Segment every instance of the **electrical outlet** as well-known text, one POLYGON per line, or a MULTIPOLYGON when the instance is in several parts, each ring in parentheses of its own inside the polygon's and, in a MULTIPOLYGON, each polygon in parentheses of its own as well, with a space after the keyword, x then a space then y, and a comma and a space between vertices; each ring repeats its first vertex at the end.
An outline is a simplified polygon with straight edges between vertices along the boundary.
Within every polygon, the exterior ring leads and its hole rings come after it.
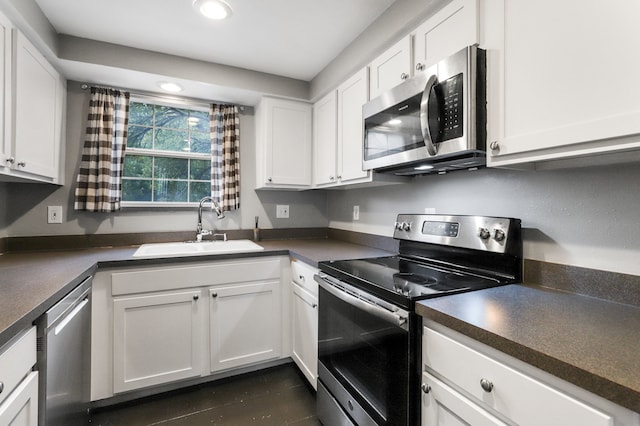
POLYGON ((276 212, 276 218, 289 218, 289 205, 277 205, 276 212))
POLYGON ((48 206, 47 209, 47 223, 52 224, 61 224, 62 222, 62 206, 48 206))
POLYGON ((354 205, 353 208, 353 220, 355 221, 359 220, 359 207, 358 205, 354 205))
POLYGON ((427 214, 434 214, 436 213, 436 209, 431 207, 428 207, 424 209, 424 213, 427 214))

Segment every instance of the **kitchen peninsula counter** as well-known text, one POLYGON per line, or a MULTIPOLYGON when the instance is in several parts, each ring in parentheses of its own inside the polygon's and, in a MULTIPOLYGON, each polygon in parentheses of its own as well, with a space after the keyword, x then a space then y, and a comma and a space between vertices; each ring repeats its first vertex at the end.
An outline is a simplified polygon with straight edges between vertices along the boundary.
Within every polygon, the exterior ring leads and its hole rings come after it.
POLYGON ((422 301, 417 304, 416 311, 422 316, 553 375, 635 412, 640 412, 640 307, 618 303, 543 287, 516 284, 422 301))
MULTIPOLYGON (((0 347, 18 333, 29 326, 42 314, 87 277, 91 275, 100 267, 107 267, 164 264, 168 258, 141 259, 132 257, 138 246, 124 247, 80 249, 76 250, 55 250, 36 252, 8 252, 0 255, 0 347)), ((316 266, 320 260, 336 260, 363 257, 375 257, 389 255, 388 251, 332 239, 311 239, 309 240, 267 240, 259 243, 265 250, 257 252, 169 258, 171 262, 209 261, 249 257, 288 255, 316 266)))

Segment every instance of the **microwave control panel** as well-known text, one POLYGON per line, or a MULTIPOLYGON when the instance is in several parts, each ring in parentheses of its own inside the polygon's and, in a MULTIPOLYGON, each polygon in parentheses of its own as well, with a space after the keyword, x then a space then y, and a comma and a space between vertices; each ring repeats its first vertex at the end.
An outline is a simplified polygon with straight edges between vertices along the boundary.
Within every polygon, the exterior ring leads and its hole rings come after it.
POLYGON ((463 74, 461 73, 442 82, 436 85, 436 96, 441 112, 440 116, 441 118, 438 141, 444 141, 458 138, 463 136, 463 110, 463 74))

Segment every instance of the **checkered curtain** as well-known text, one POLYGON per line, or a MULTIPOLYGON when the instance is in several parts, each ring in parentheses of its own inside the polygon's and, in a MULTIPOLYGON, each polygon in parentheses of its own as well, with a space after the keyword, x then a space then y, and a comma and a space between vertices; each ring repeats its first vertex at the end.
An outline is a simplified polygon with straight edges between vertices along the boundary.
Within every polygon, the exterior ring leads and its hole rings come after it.
POLYGON ((211 195, 220 205, 223 211, 234 210, 240 208, 240 170, 239 147, 239 118, 237 105, 226 105, 210 104, 210 126, 212 149, 212 180, 211 195))
POLYGON ((129 111, 129 93, 111 89, 92 87, 89 105, 86 133, 75 193, 74 210, 80 210, 98 212, 111 212, 120 210, 122 191, 122 176, 126 143, 129 111))

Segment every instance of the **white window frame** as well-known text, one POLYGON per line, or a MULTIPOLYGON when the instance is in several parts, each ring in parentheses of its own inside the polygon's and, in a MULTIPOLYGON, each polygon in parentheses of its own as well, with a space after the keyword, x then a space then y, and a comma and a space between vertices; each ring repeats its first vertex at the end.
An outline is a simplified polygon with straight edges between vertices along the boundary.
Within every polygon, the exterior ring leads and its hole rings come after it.
MULTIPOLYGON (((209 105, 205 103, 175 98, 167 99, 148 95, 132 94, 130 98, 130 102, 144 103, 192 110, 204 112, 209 112, 209 105)), ((133 153, 137 155, 143 155, 156 157, 192 159, 201 160, 211 160, 211 154, 187 153, 136 148, 131 148, 127 146, 125 153, 125 158, 128 153, 133 153)), ((197 207, 199 202, 165 202, 143 201, 121 201, 122 208, 149 208, 153 209, 158 208, 174 208, 197 207)))

